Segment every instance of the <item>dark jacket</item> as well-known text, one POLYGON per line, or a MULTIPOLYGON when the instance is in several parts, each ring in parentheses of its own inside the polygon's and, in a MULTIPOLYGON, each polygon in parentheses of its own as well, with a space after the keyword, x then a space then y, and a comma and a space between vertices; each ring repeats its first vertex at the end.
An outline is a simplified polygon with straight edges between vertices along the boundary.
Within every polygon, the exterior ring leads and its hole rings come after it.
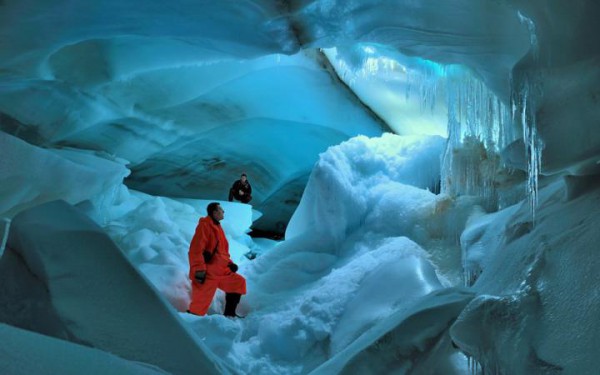
POLYGON ((229 200, 231 201, 233 196, 236 200, 246 200, 251 197, 252 192, 252 188, 249 182, 247 180, 245 185, 241 180, 236 180, 232 186, 230 190, 229 200), (240 195, 239 192, 241 189, 244 193, 244 195, 240 195))

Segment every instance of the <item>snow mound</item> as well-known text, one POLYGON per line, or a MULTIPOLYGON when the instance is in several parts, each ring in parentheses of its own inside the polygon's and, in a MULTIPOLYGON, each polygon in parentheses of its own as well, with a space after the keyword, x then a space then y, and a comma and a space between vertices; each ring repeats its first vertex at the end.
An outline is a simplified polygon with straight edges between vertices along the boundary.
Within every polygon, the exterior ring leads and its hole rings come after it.
MULTIPOLYGON (((318 233, 338 243, 364 223, 369 211, 393 202, 385 194, 401 188, 400 184, 413 186, 423 189, 433 189, 439 181, 440 171, 440 160, 445 142, 444 138, 437 136, 408 136, 402 137, 387 133, 378 138, 356 137, 335 147, 330 147, 327 152, 323 153, 312 172, 300 204, 289 223, 286 233, 286 238, 292 238, 307 232, 318 233)), ((412 202, 420 202, 427 192, 414 189, 412 193, 418 199, 406 200, 412 202)))
MULTIPOLYGON (((444 139, 440 137, 403 137, 387 134, 380 138, 358 137, 328 150, 316 165, 285 240, 247 265, 242 273, 247 279, 249 292, 242 300, 237 312, 249 315, 235 325, 224 322, 217 316, 206 319, 193 319, 191 326, 213 351, 221 353, 242 373, 271 374, 301 374, 309 372, 343 352, 392 316, 408 314, 411 306, 430 293, 443 289, 443 283, 438 273, 444 257, 451 259, 447 267, 460 267, 460 251, 453 236, 461 231, 474 205, 472 200, 456 200, 427 191, 439 181, 440 156, 444 148, 444 139), (219 332, 235 341, 231 345, 211 336, 206 332, 219 332)), ((449 363, 458 355, 456 349, 448 347, 448 336, 437 352, 434 363, 449 363)), ((460 311, 453 311, 432 337, 423 332, 423 342, 441 334, 460 311)), ((394 325, 385 328, 392 331, 394 325)))

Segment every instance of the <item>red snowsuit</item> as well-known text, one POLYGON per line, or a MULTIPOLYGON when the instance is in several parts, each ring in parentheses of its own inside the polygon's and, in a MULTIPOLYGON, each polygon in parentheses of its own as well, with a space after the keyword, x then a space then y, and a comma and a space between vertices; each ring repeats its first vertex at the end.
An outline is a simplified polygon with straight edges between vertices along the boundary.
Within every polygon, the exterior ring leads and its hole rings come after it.
POLYGON ((189 277, 192 282, 192 293, 189 311, 194 314, 201 315, 205 315, 208 310, 217 288, 229 293, 246 294, 246 282, 245 278, 238 274, 231 271, 228 266, 232 263, 229 252, 229 245, 221 226, 208 216, 200 219, 190 246, 188 257, 189 255, 190 270, 189 277), (196 271, 202 271, 206 270, 206 278, 203 284, 196 281, 194 276, 196 271), (214 251, 217 246, 216 252, 208 264, 205 263, 203 253, 206 250, 210 252, 214 251))

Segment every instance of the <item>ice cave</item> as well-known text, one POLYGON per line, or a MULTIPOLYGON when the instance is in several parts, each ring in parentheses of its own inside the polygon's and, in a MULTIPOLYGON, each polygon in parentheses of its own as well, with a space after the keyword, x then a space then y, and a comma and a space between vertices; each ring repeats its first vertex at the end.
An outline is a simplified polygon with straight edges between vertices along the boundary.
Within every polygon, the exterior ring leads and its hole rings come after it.
POLYGON ((374 374, 446 375, 600 375, 600 0, 51 0, 0 0, 0 375, 213 374, 292 375, 374 374), (197 258, 206 269, 195 271, 194 245, 204 220, 223 235, 215 246, 229 276, 245 279, 245 292, 233 303, 225 283, 212 284, 211 258, 197 258), (198 291, 210 284, 217 288, 204 315, 189 309, 198 291), (233 184, 244 173, 253 190, 247 199, 229 199, 233 184))

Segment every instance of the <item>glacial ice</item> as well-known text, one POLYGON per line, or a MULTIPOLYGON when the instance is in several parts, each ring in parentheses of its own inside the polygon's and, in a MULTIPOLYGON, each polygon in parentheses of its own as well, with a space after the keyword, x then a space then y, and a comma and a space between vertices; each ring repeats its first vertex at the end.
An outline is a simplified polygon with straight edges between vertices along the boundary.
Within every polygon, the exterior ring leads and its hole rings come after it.
MULTIPOLYGON (((220 318, 220 295, 205 319, 181 314, 197 336, 228 365, 243 373, 294 374, 330 367, 391 365, 396 371, 530 373, 595 374, 598 356, 597 249, 600 93, 598 22, 600 2, 582 0, 568 2, 539 0, 418 2, 412 0, 179 2, 109 0, 100 6, 79 0, 46 2, 24 0, 2 2, 0 16, 0 171, 0 217, 10 218, 41 203, 61 198, 89 214, 113 237, 126 255, 170 303, 182 309, 186 304, 185 246, 205 201, 171 199, 175 196, 223 200, 227 185, 242 171, 249 172, 258 189, 254 206, 266 213, 256 225, 282 232, 299 202, 285 242, 252 241, 246 234, 252 215, 248 206, 233 214, 241 223, 227 228, 236 256, 265 245, 257 259, 242 265, 252 291, 239 308, 250 316, 241 322, 220 318), (390 129, 410 136, 445 135, 451 137, 441 166, 439 158, 446 146, 440 138, 423 138, 415 143, 350 137, 361 134, 371 137, 390 129), (471 286, 462 313, 443 304, 446 287, 463 283, 471 286), (427 307, 405 316, 407 303, 422 307, 429 300, 448 324, 427 317, 427 307), (398 283, 413 286, 395 291, 402 300, 382 293, 398 283), (394 324, 380 313, 395 310, 394 324), (388 152, 410 150, 410 158, 388 152), (132 171, 127 190, 120 182, 132 171)), ((5 290, 40 298, 23 301, 31 314, 19 314, 21 303, 3 304, 2 318, 67 338, 60 311, 48 310, 49 296, 8 246, 1 261, 12 273, 0 273, 5 290), (19 283, 7 283, 18 271, 19 283)), ((84 351, 68 345, 74 357, 88 358, 84 351)), ((46 337, 27 335, 32 342, 45 345, 46 337)), ((77 328, 92 327, 82 318, 77 328)))

